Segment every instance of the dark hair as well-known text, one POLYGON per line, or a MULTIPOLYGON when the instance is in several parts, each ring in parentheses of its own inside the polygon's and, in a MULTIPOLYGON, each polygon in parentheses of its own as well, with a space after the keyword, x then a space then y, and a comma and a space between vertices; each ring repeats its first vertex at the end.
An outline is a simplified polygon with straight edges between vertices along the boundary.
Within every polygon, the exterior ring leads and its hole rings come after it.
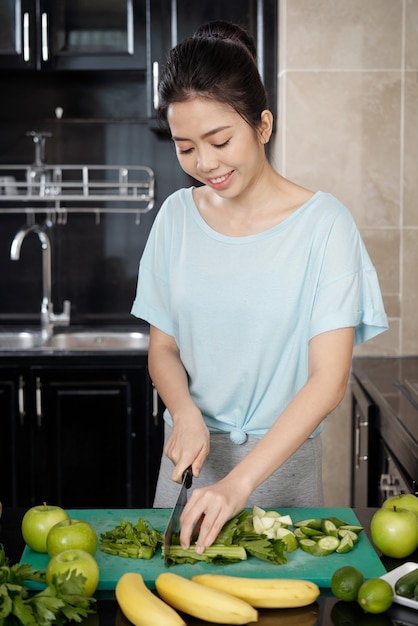
POLYGON ((254 42, 251 36, 239 26, 230 22, 229 22, 219 20, 206 23, 199 27, 192 37, 195 38, 214 38, 227 39, 236 43, 240 44, 248 51, 256 64, 257 60, 257 54, 254 42))
POLYGON ((159 104, 158 113, 161 120, 167 123, 167 114, 169 106, 176 102, 183 102, 196 95, 206 98, 211 98, 231 106, 252 128, 257 129, 259 125, 262 111, 267 108, 267 94, 256 65, 256 50, 252 38, 239 26, 225 22, 218 21, 206 24, 200 27, 193 36, 185 40, 171 50, 166 64, 162 72, 159 88, 159 104))

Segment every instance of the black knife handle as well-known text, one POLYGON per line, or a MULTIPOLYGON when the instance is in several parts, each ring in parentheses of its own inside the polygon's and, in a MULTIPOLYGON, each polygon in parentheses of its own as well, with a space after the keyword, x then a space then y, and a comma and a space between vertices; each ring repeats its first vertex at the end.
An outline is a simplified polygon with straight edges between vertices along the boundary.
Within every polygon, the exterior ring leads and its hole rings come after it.
POLYGON ((193 478, 192 469, 191 465, 184 471, 183 476, 183 483, 187 490, 191 487, 193 478))

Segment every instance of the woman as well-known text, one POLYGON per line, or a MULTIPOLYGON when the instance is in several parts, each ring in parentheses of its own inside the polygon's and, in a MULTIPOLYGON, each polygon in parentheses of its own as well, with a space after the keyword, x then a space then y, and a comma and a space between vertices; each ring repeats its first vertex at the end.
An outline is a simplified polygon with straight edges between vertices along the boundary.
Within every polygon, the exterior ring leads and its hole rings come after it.
POLYGON ((154 506, 172 507, 185 469, 191 464, 194 478, 191 495, 181 517, 181 545, 187 549, 195 524, 201 525, 195 547, 198 553, 213 543, 223 524, 241 509, 254 503, 261 507, 322 506, 321 449, 320 433, 327 415, 338 405, 345 393, 350 370, 353 346, 386 331, 387 323, 376 274, 350 213, 330 194, 308 190, 282 177, 269 163, 265 149, 272 135, 273 119, 255 62, 253 43, 245 32, 233 25, 219 22, 207 26, 172 50, 160 82, 160 117, 167 123, 181 168, 202 185, 177 191, 168 198, 158 214, 140 264, 137 295, 131 312, 150 323, 149 371, 165 406, 165 444, 154 506))

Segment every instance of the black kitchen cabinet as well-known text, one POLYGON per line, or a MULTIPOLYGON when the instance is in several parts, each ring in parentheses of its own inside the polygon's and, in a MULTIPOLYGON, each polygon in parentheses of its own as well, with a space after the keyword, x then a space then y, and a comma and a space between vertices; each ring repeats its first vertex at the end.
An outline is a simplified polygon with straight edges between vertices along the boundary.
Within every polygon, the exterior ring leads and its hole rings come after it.
POLYGON ((379 506, 389 497, 403 493, 417 493, 418 475, 418 397, 415 390, 418 379, 418 360, 416 356, 403 357, 358 357, 353 359, 352 376, 353 457, 352 466, 352 506, 379 506))
POLYGON ((51 361, 39 366, 39 359, 31 360, 23 366, 4 367, 0 365, 0 498, 4 504, 27 507, 45 501, 69 508, 123 508, 151 506, 160 457, 162 428, 157 414, 155 394, 146 369, 146 357, 136 357, 136 363, 117 362, 102 356, 94 364, 72 359, 58 359, 59 364, 51 361))
POLYGON ((0 370, 0 501, 7 503, 11 503, 15 501, 16 486, 16 474, 13 470, 16 448, 16 440, 17 432, 20 426, 20 421, 18 417, 16 404, 18 400, 17 383, 17 372, 15 368, 11 368, 6 371, 0 370))
POLYGON ((376 444, 377 438, 375 430, 377 412, 377 408, 355 379, 352 383, 352 448, 353 452, 352 459, 351 504, 354 507, 378 506, 377 501, 377 487, 379 479, 378 447, 376 444))
POLYGON ((151 87, 151 116, 155 114, 158 104, 158 95, 157 90, 160 67, 165 61, 169 49, 187 37, 191 36, 199 26, 207 22, 215 20, 224 20, 239 24, 251 34, 256 44, 259 70, 269 95, 269 105, 272 111, 276 111, 277 103, 277 46, 278 42, 277 31, 277 2, 270 0, 260 0, 256 2, 251 0, 201 0, 151 0, 151 18, 150 59, 151 65, 148 69, 151 87))
POLYGON ((63 70, 146 70, 147 0, 61 0, 57 2, 53 0, 8 0, 3 2, 0 11, 0 69, 63 70))

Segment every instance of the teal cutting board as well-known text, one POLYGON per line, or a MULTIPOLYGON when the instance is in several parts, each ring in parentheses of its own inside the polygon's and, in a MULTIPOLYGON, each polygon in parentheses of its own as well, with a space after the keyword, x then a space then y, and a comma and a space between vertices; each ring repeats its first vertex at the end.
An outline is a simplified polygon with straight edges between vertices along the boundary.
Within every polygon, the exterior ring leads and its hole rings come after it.
MULTIPOLYGON (((310 580, 322 587, 330 587, 331 577, 335 570, 344 565, 352 565, 360 569, 366 579, 383 575, 387 572, 363 530, 354 549, 346 554, 333 554, 322 557, 312 556, 299 549, 287 555, 288 563, 284 565, 276 565, 251 557, 238 563, 219 566, 200 562, 193 565, 175 565, 169 570, 188 578, 201 573, 215 573, 256 578, 293 578, 310 580)), ((126 572, 139 572, 149 588, 154 589, 156 579, 160 573, 167 570, 159 550, 151 560, 126 559, 105 554, 98 549, 96 557, 100 570, 99 590, 113 590, 120 577, 126 572)), ((112 529, 123 521, 137 522, 140 517, 147 521, 154 527, 164 532, 170 513, 170 509, 121 509, 107 510, 103 509, 87 510, 67 510, 70 517, 87 520, 92 524, 100 539, 100 534, 112 529)), ((284 508, 279 510, 282 515, 289 514, 294 522, 309 518, 327 517, 334 516, 351 524, 359 525, 358 519, 351 508, 284 508)), ((20 562, 31 564, 33 568, 45 570, 49 559, 48 555, 35 553, 26 546, 20 562)), ((32 588, 40 588, 36 583, 31 583, 32 588)))

